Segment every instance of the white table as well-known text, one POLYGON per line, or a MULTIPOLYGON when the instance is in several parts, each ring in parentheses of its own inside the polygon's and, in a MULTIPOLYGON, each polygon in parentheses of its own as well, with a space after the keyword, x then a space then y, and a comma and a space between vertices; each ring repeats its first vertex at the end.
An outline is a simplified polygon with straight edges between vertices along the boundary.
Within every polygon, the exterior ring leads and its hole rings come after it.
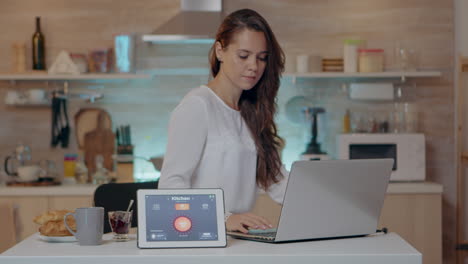
POLYGON ((97 263, 102 264, 160 264, 195 263, 199 264, 224 263, 228 264, 233 263, 239 264, 256 263, 283 264, 306 263, 318 263, 333 264, 337 263, 384 264, 422 264, 422 258, 421 254, 395 233, 390 233, 386 235, 376 235, 358 238, 278 244, 271 244, 233 239, 228 237, 228 246, 224 248, 161 249, 137 249, 135 235, 132 235, 132 240, 127 242, 112 242, 110 234, 104 235, 104 243, 99 246, 79 246, 76 242, 70 243, 50 243, 39 240, 38 234, 33 235, 0 255, 0 263, 20 264, 18 263, 53 264, 97 263))

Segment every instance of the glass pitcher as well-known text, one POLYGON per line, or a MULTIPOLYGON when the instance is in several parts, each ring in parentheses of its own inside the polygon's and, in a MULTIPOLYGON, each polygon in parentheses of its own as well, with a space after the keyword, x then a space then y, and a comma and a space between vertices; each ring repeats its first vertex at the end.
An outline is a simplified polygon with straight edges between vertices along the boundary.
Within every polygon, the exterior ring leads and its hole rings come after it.
POLYGON ((5 158, 4 163, 4 169, 7 174, 8 175, 12 176, 16 176, 18 175, 17 170, 18 167, 27 165, 28 162, 31 161, 31 149, 29 146, 22 144, 24 143, 19 142, 15 149, 13 153, 5 158))

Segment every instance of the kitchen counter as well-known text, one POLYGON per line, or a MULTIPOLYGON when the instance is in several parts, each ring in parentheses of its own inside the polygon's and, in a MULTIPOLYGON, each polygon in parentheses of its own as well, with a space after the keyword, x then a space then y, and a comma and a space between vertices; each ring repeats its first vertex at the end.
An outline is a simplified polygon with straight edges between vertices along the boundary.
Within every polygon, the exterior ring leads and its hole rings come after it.
MULTIPOLYGON (((97 186, 92 184, 76 184, 74 185, 68 185, 44 187, 10 187, 4 186, 0 187, 0 197, 3 196, 92 196, 97 186)), ((417 193, 419 194, 423 193, 427 194, 436 193, 443 193, 443 186, 439 184, 431 182, 396 182, 389 184, 387 191, 388 194, 406 194, 417 193)))
POLYGON ((339 239, 296 243, 272 244, 233 239, 229 237, 227 248, 151 249, 138 250, 135 239, 135 235, 131 235, 131 240, 127 242, 113 242, 110 234, 104 235, 104 243, 99 246, 80 246, 76 243, 49 243, 39 240, 37 233, 0 255, 0 262, 13 263, 37 263, 52 264, 66 263, 70 264, 77 263, 110 263, 115 264, 138 263, 228 263, 270 263, 274 264, 291 263, 393 263, 421 264, 422 255, 394 232, 386 235, 373 235, 361 238, 339 239))
MULTIPOLYGON (((430 182, 391 182, 388 187, 378 227, 386 227, 392 232, 396 232, 419 251, 423 253, 423 264, 442 264, 442 198, 443 186, 439 184, 430 182)), ((98 185, 77 185, 69 185, 45 187, 0 187, 0 202, 12 203, 17 210, 17 226, 21 227, 17 237, 18 242, 37 232, 37 225, 31 221, 34 217, 48 210, 64 209, 73 210, 79 207, 93 206, 93 194, 98 185)), ((273 223, 277 223, 281 209, 281 205, 277 204, 266 194, 261 194, 257 200, 253 212, 268 218, 273 223)))
POLYGON ((98 185, 90 184, 75 184, 71 185, 48 186, 28 187, 14 187, 4 186, 0 187, 0 196, 44 196, 93 196, 94 192, 98 185))
POLYGON ((424 194, 433 194, 442 193, 443 191, 443 186, 440 184, 432 182, 391 182, 388 187, 387 190, 387 194, 409 194, 413 193, 424 194))

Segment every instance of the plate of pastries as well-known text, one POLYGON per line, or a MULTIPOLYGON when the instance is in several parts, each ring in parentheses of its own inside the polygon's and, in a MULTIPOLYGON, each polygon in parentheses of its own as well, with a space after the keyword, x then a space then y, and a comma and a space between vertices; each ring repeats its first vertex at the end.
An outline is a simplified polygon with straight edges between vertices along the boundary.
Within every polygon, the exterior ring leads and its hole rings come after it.
MULTIPOLYGON (((40 239, 49 242, 75 242, 76 238, 66 229, 64 222, 64 216, 68 213, 73 211, 65 210, 51 210, 37 216, 33 220, 33 222, 40 225, 39 230, 40 235, 39 236, 40 239)), ((72 216, 68 216, 66 220, 69 227, 74 231, 76 231, 76 224, 75 220, 72 216)))

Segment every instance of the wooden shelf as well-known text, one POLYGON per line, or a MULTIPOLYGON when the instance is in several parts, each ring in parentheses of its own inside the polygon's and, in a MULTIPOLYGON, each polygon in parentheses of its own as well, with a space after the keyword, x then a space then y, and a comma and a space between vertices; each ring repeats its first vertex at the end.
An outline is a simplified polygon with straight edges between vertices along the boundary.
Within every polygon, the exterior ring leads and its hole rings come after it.
POLYGON ((302 73, 287 73, 283 74, 283 77, 292 77, 292 82, 295 83, 297 79, 334 79, 354 79, 375 78, 390 79, 400 78, 404 82, 408 78, 413 78, 420 77, 418 78, 427 77, 439 77, 443 74, 439 71, 402 71, 396 72, 383 72, 361 73, 355 73, 333 72, 324 72, 302 73))
POLYGON ((20 81, 27 80, 42 80, 46 81, 51 80, 59 80, 68 81, 77 80, 75 81, 84 80, 116 80, 139 79, 150 79, 153 77, 148 74, 137 74, 115 73, 89 74, 72 75, 70 74, 58 74, 36 73, 31 73, 29 74, 0 74, 0 80, 20 81))
MULTIPOLYGON (((149 71, 143 71, 147 73, 133 74, 113 73, 69 75, 65 74, 50 75, 45 73, 17 74, 0 74, 0 80, 9 80, 13 81, 18 80, 61 80, 65 81, 70 80, 115 80, 138 79, 150 79, 154 76, 173 75, 185 75, 190 76, 205 75, 209 75, 210 73, 208 68, 176 68, 172 69, 157 69, 149 71)), ((283 77, 303 78, 402 78, 425 77, 439 77, 443 74, 438 71, 416 71, 414 72, 388 72, 366 73, 355 73, 333 72, 298 73, 287 73, 283 74, 283 77)))
POLYGON ((9 107, 15 107, 36 108, 49 107, 51 106, 51 102, 46 102, 42 103, 21 103, 9 104, 5 104, 9 107))
MULTIPOLYGON (((302 73, 284 73, 282 77, 307 78, 390 78, 413 77, 439 77, 443 74, 439 71, 415 71, 413 72, 387 72, 365 73, 355 73, 333 72, 324 72, 302 73)), ((204 75, 209 75, 210 73, 209 68, 156 68, 158 69, 146 70, 142 71, 151 75, 159 76, 170 75, 187 75, 191 76, 204 75)))
POLYGON ((195 67, 193 68, 155 68, 146 70, 142 70, 142 73, 145 73, 152 76, 209 76, 210 74, 210 69, 207 67, 195 67))
POLYGON ((442 74, 438 71, 415 71, 413 72, 390 72, 356 73, 332 72, 325 72, 303 73, 286 73, 282 76, 288 77, 303 78, 390 78, 413 77, 440 77, 442 74))

